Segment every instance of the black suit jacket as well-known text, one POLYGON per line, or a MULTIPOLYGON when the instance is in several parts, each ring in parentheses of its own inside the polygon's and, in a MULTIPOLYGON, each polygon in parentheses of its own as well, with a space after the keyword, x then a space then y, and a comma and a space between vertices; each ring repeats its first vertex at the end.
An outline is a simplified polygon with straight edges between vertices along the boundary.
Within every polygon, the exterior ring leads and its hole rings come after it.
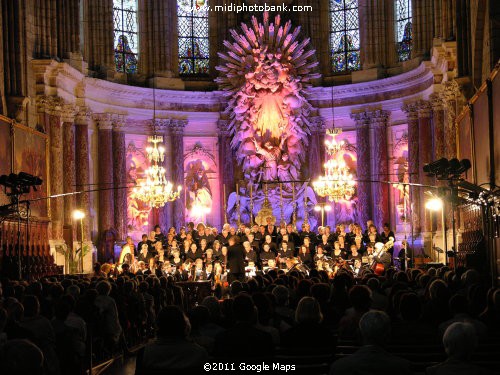
POLYGON ((227 266, 231 273, 245 273, 245 259, 246 253, 243 246, 240 244, 236 244, 228 247, 227 258, 227 266))
POLYGON ((244 322, 235 323, 235 326, 217 335, 215 342, 214 353, 216 357, 240 358, 257 357, 265 357, 272 356, 274 352, 273 340, 270 334, 254 327, 252 324, 244 322))

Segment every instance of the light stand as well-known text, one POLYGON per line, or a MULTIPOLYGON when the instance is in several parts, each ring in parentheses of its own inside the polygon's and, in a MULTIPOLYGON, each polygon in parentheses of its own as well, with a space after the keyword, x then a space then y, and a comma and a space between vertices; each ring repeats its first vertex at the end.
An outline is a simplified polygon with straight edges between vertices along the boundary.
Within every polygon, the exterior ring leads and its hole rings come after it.
POLYGON ((81 210, 75 210, 73 213, 73 218, 80 221, 80 262, 81 273, 85 272, 84 271, 84 241, 84 231, 83 220, 85 217, 85 213, 81 210))

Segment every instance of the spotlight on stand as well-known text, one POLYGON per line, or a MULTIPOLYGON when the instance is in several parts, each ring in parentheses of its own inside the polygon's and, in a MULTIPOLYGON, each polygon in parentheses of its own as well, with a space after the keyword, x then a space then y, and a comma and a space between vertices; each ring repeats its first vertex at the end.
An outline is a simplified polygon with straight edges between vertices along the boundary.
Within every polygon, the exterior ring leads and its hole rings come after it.
POLYGON ((460 178, 460 175, 464 173, 471 168, 471 164, 470 160, 466 159, 459 160, 455 158, 449 160, 445 158, 442 158, 427 164, 423 166, 423 171, 429 176, 436 176, 436 178, 440 180, 444 180, 455 179, 460 178))
POLYGON ((20 172, 18 176, 18 180, 23 184, 26 186, 33 186, 33 187, 36 192, 36 186, 38 186, 42 184, 43 180, 38 177, 24 172, 20 172))
POLYGON ((8 196, 14 196, 29 193, 31 186, 36 192, 36 186, 42 185, 43 180, 38 177, 24 172, 20 172, 19 174, 12 173, 8 175, 4 175, 0 176, 0 185, 4 187, 5 194, 8 196))

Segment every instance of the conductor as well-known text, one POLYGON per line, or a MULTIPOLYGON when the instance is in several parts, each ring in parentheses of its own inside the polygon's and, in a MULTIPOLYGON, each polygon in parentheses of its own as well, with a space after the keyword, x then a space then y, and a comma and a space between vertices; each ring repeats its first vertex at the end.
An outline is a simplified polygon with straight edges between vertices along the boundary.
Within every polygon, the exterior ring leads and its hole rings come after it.
POLYGON ((229 268, 228 281, 230 283, 236 280, 244 281, 245 273, 245 251, 244 247, 240 244, 240 240, 238 236, 233 236, 229 238, 229 245, 227 255, 227 267, 229 268))

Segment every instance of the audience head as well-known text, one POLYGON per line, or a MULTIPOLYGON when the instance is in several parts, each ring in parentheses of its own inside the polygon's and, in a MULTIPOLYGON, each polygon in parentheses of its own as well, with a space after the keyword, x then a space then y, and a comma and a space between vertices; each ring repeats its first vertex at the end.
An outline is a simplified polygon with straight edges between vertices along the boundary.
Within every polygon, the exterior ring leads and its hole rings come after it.
POLYGON ((104 280, 102 280, 98 282, 96 286, 96 289, 99 295, 103 295, 108 296, 111 291, 111 285, 108 281, 104 280))
POLYGON ((43 374, 43 364, 44 358, 40 349, 28 340, 15 339, 7 341, 3 348, 3 357, 0 366, 5 374, 14 375, 39 375, 43 374))
POLYGON ((178 306, 171 305, 164 308, 159 312, 157 320, 158 332, 158 337, 163 338, 184 338, 188 336, 190 332, 191 328, 189 321, 182 311, 178 306))
POLYGON ((249 323, 253 323, 255 321, 257 314, 256 308, 252 299, 249 295, 245 294, 240 294, 235 297, 233 302, 232 309, 233 315, 237 321, 249 323))
POLYGON ((464 360, 469 360, 477 344, 477 337, 475 329, 473 325, 469 323, 457 322, 450 325, 446 330, 443 336, 443 343, 446 353, 449 358, 464 360))
POLYGON ((318 324, 322 322, 323 318, 320 306, 318 302, 315 298, 311 297, 303 297, 299 302, 296 310, 295 317, 296 322, 300 324, 305 323, 313 323, 318 324))
POLYGON ((349 292, 349 299, 354 309, 358 311, 366 311, 370 308, 372 301, 372 295, 371 291, 367 286, 363 285, 354 285, 349 292))
POLYGON ((359 327, 362 338, 365 345, 383 345, 388 337, 390 333, 391 327, 390 318, 385 312, 372 310, 366 313, 362 316, 359 323, 359 327))
POLYGON ((25 317, 29 318, 38 316, 40 309, 40 305, 37 297, 33 295, 26 295, 23 301, 24 313, 25 317))
POLYGON ((277 285, 272 291, 273 296, 275 297, 277 306, 287 306, 289 302, 289 289, 282 285, 277 285))

